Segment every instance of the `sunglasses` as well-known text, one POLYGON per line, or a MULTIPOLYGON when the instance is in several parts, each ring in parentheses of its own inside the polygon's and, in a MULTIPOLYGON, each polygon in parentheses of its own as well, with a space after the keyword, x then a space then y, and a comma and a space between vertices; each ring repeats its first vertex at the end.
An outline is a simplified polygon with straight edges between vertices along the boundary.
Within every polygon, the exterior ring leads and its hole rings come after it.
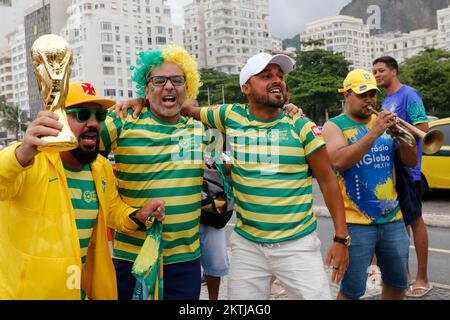
POLYGON ((168 77, 164 76, 154 76, 149 78, 149 82, 151 81, 155 86, 162 87, 166 84, 169 78, 173 86, 181 86, 185 84, 185 77, 180 75, 175 75, 177 76, 172 76, 168 77))
POLYGON ((106 118, 107 114, 107 110, 103 109, 97 110, 85 108, 70 108, 66 110, 67 115, 68 114, 75 113, 76 115, 77 121, 81 123, 89 121, 89 120, 93 114, 95 114, 96 120, 99 122, 103 122, 106 118))

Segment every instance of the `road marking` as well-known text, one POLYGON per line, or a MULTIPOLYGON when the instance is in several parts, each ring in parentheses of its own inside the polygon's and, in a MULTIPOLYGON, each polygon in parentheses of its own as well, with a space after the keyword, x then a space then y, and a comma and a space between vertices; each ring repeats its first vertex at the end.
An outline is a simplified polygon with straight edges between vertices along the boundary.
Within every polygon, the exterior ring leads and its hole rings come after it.
MULTIPOLYGON (((432 248, 428 248, 428 251, 440 253, 443 253, 450 254, 450 250, 438 249, 432 248)), ((410 249, 415 249, 415 247, 414 246, 410 246, 410 249)))

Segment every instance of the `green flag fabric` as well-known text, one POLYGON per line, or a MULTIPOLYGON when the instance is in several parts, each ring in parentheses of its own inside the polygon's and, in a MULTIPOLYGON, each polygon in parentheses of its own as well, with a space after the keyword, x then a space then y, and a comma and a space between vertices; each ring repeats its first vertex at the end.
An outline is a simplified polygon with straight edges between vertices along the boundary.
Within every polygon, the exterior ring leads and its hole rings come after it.
POLYGON ((163 278, 162 233, 162 223, 155 220, 152 225, 147 231, 147 235, 141 250, 132 267, 132 273, 137 280, 136 283, 133 295, 133 300, 163 300, 163 278))

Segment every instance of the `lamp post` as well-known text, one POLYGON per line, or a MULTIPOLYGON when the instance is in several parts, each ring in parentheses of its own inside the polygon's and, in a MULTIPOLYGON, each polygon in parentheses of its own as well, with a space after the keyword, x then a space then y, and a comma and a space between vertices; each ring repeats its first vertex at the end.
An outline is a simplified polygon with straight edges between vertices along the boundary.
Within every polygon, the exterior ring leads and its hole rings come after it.
POLYGON ((222 104, 225 104, 225 99, 224 86, 222 86, 222 101, 223 99, 222 104))
POLYGON ((17 110, 18 122, 18 141, 21 141, 22 139, 21 121, 21 114, 20 110, 21 112, 20 106, 17 106, 18 112, 17 110))

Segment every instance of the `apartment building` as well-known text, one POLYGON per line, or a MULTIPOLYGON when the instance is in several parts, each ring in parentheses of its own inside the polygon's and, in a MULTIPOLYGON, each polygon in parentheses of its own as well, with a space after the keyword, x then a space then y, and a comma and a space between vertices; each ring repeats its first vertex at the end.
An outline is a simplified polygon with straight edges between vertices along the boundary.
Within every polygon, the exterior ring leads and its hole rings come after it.
MULTIPOLYGON (((13 98, 12 93, 12 84, 11 61, 11 57, 9 53, 9 49, 6 48, 0 49, 0 96, 5 97, 8 103, 11 103, 13 98)), ((0 11, 3 11, 2 16, 7 12, 11 11, 12 5, 11 0, 0 0, 0 11)), ((6 46, 6 39, 1 35, 0 43, 0 47, 6 46)), ((1 27, 3 26, 3 22, 0 26, 1 27)))
POLYGON ((14 31, 19 25, 24 23, 24 12, 26 8, 31 6, 38 2, 42 2, 42 0, 0 0, 0 47, 5 47, 8 45, 6 35, 14 31))
POLYGON ((318 48, 334 52, 342 53, 346 59, 351 64, 351 68, 361 68, 366 69, 371 68, 372 53, 369 27, 360 19, 348 16, 338 15, 314 21, 306 24, 304 32, 300 36, 300 42, 306 42, 312 40, 319 40, 323 39, 323 45, 311 45, 309 46, 301 45, 301 50, 310 50, 318 48))
POLYGON ((40 0, 35 5, 26 9, 24 13, 25 47, 27 62, 27 70, 28 92, 30 111, 30 116, 33 120, 39 111, 43 109, 43 104, 41 96, 39 92, 38 87, 33 68, 30 54, 32 45, 37 38, 45 34, 59 34, 67 19, 66 12, 71 0, 40 0))
POLYGON ((13 103, 19 106, 21 110, 29 112, 28 82, 27 71, 27 56, 28 52, 26 52, 25 31, 22 23, 16 30, 7 36, 10 47, 13 88, 13 103))
POLYGON ((283 51, 283 43, 282 39, 276 38, 277 37, 273 37, 272 40, 272 51, 275 52, 279 52, 283 51))
POLYGON ((170 7, 162 0, 105 0, 101 1, 87 0, 72 0, 67 12, 69 16, 65 27, 60 34, 69 42, 73 52, 72 80, 83 80, 91 82, 101 95, 118 100, 122 100, 134 97, 136 90, 131 80, 132 72, 129 68, 135 64, 140 52, 158 49, 161 45, 172 44, 183 45, 183 36, 181 27, 172 23, 170 7))
POLYGON ((382 56, 386 55, 385 48, 385 43, 386 39, 385 35, 376 35, 371 37, 370 38, 370 47, 371 59, 372 61, 382 56))
POLYGON ((210 68, 230 74, 238 74, 249 58, 260 52, 272 52, 272 39, 269 18, 269 0, 194 0, 193 3, 184 7, 185 25, 185 37, 184 41, 185 47, 195 58, 201 68, 210 68))
POLYGON ((385 35, 385 54, 393 57, 400 63, 409 58, 418 54, 426 48, 437 48, 440 46, 439 35, 439 31, 434 29, 420 29, 409 32, 411 33, 400 33, 392 35, 385 35))
POLYGON ((438 23, 439 39, 441 48, 445 49, 450 50, 450 5, 448 8, 442 9, 437 11, 437 19, 438 23))
POLYGON ((4 97, 8 104, 13 104, 13 81, 12 76, 11 57, 11 53, 9 48, 0 49, 0 96, 4 97))

